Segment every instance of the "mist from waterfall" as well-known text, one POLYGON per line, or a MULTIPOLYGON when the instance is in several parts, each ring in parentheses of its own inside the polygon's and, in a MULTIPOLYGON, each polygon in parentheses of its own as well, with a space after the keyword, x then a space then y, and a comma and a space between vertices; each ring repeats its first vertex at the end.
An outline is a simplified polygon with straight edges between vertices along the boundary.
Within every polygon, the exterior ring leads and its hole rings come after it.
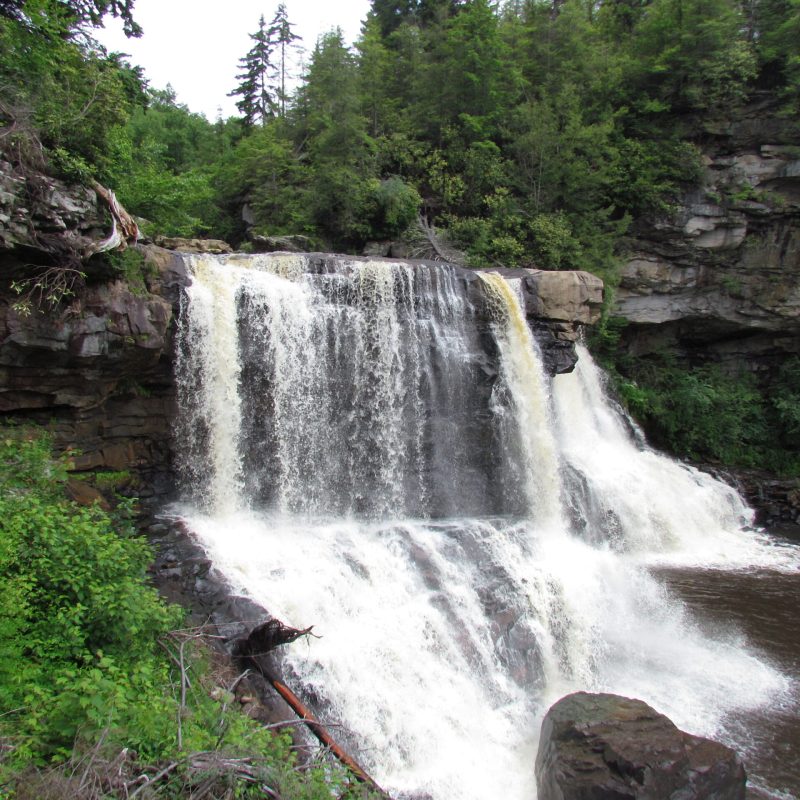
POLYGON ((288 678, 299 694, 315 698, 320 712, 377 781, 395 796, 463 800, 501 796, 514 800, 535 797, 533 767, 541 715, 559 696, 582 688, 641 697, 693 734, 718 735, 729 715, 793 697, 794 681, 749 648, 740 634, 730 630, 710 638, 650 571, 653 566, 677 564, 708 568, 797 570, 798 552, 746 529, 750 512, 730 487, 639 445, 604 393, 602 376, 583 347, 573 374, 546 377, 515 284, 495 274, 475 275, 451 267, 341 259, 333 270, 307 256, 190 257, 191 285, 186 292, 178 340, 179 439, 186 498, 181 514, 231 584, 291 626, 313 626, 323 637, 287 647, 288 678))

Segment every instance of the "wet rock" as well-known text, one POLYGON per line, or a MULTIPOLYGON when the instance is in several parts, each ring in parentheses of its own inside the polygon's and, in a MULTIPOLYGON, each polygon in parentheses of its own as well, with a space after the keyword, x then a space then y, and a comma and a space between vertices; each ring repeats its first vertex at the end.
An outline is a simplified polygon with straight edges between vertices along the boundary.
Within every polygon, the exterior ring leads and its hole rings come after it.
POLYGON ((233 252, 233 248, 227 243, 222 240, 158 236, 154 238, 155 244, 163 248, 180 252, 199 254, 225 254, 233 252))
POLYGON ((641 701, 609 694, 593 694, 581 692, 564 697, 552 707, 544 718, 536 764, 538 800, 744 800, 746 777, 741 761, 732 750, 716 742, 682 732, 666 717, 641 701))
MULTIPOLYGON (((577 362, 575 344, 583 327, 599 322, 603 301, 603 280, 584 271, 551 271, 521 268, 517 269, 495 269, 487 271, 498 273, 509 279, 521 279, 523 310, 541 350, 546 371, 551 375, 571 372, 577 362)), ((481 302, 474 295, 483 291, 478 282, 472 290, 473 301, 481 302)))
POLYGON ((255 235, 251 237, 251 242, 254 252, 258 253, 281 252, 312 252, 315 248, 315 243, 308 237, 301 235, 272 236, 255 235))
POLYGON ((800 525, 800 478, 792 478, 780 479, 762 470, 742 468, 731 470, 723 470, 711 465, 700 464, 699 467, 718 478, 735 486, 757 512, 755 520, 756 524, 771 527, 783 525, 800 525))

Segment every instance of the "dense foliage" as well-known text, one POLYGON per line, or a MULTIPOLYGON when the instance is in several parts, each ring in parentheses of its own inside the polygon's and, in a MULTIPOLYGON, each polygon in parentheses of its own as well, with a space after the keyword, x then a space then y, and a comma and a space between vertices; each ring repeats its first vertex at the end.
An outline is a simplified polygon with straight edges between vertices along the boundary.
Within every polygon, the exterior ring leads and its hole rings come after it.
POLYGON ((2 148, 23 147, 22 129, 40 143, 52 166, 71 175, 93 174, 115 186, 123 203, 160 233, 225 235, 240 244, 249 233, 310 235, 332 250, 359 251, 367 241, 397 236, 421 212, 467 253, 471 263, 587 268, 613 281, 615 257, 631 217, 665 210, 698 175, 698 154, 686 140, 706 120, 739 104, 755 86, 767 84, 796 111, 800 74, 796 43, 800 29, 800 8, 789 0, 649 0, 645 2, 570 0, 374 0, 355 50, 347 48, 338 30, 323 35, 314 47, 299 86, 290 97, 291 52, 297 41, 283 4, 268 25, 262 16, 232 92, 243 118, 211 123, 180 105, 172 92, 148 89, 139 70, 93 43, 89 30, 106 12, 122 16, 131 35, 137 33, 129 2, 20 0, 3 4, 0 19, 0 113, 6 126, 2 148))
MULTIPOLYGON (((0 429, 0 796, 29 797, 97 796, 85 791, 87 773, 107 759, 115 759, 117 770, 131 769, 131 788, 140 774, 157 775, 166 762, 173 765, 169 778, 159 785, 160 796, 189 796, 192 764, 204 753, 205 763, 225 766, 215 778, 237 797, 264 797, 265 784, 288 800, 321 800, 343 790, 345 777, 334 768, 298 770, 289 739, 269 732, 242 714, 229 692, 219 689, 190 645, 199 638, 170 632, 181 626, 177 608, 166 606, 146 581, 145 570, 153 555, 122 513, 76 505, 65 493, 69 455, 53 460, 48 438, 40 432, 5 428, 0 429), (245 759, 256 780, 246 779, 228 767, 245 759), (77 762, 84 780, 68 784, 77 762), (189 673, 182 692, 180 663, 189 673), (64 762, 68 767, 55 772, 52 765, 64 762), (32 768, 50 766, 46 774, 32 768), (68 783, 53 788, 56 778, 68 783)), ((200 776, 210 792, 209 773, 200 776)), ((127 796, 121 783, 119 796, 127 796)))
POLYGON ((621 354, 616 345, 624 320, 612 318, 605 321, 593 344, 609 374, 612 384, 619 398, 636 418, 645 425, 654 445, 667 449, 681 457, 731 466, 766 469, 778 474, 800 476, 800 358, 789 358, 766 376, 744 369, 728 373, 716 364, 701 363, 690 369, 667 350, 643 356, 621 354), (764 391, 765 377, 770 391, 764 391))

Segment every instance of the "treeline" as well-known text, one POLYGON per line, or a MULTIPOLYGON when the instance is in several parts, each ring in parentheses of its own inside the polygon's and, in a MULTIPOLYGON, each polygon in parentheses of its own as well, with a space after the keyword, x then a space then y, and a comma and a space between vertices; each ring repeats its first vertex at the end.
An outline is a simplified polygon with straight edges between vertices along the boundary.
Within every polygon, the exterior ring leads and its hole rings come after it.
POLYGON ((471 263, 583 268, 613 279, 614 252, 632 217, 667 210, 683 188, 699 176, 699 156, 690 142, 708 120, 728 114, 756 87, 767 87, 795 109, 800 88, 800 8, 791 0, 538 0, 374 0, 354 50, 348 47, 337 29, 322 36, 313 48, 298 88, 290 93, 291 49, 298 43, 282 5, 269 25, 261 18, 233 90, 243 116, 213 123, 181 106, 170 91, 149 89, 140 70, 96 45, 87 30, 103 11, 125 16, 130 34, 137 34, 129 3, 4 0, 0 5, 0 70, 6 78, 0 90, 4 150, 32 148, 21 132, 31 132, 56 170, 79 177, 91 173, 112 186, 128 209, 149 221, 152 230, 168 234, 220 236, 241 245, 251 234, 305 234, 331 250, 359 252, 367 241, 397 237, 422 213, 466 253, 471 263))

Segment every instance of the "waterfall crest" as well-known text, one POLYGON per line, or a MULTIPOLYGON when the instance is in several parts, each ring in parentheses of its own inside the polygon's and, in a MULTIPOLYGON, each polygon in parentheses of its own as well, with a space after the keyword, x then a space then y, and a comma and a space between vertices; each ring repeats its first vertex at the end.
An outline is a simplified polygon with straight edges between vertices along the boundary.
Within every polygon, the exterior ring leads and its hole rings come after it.
POLYGON ((575 373, 546 378, 514 284, 494 273, 473 277, 449 267, 342 259, 333 273, 304 256, 191 257, 192 280, 180 318, 178 367, 181 457, 188 496, 182 515, 231 583, 290 625, 314 625, 324 638, 287 647, 287 666, 295 689, 317 699, 325 719, 340 724, 348 746, 392 796, 460 800, 505 796, 513 800, 535 797, 533 764, 541 715, 558 696, 581 688, 640 696, 692 732, 713 736, 729 713, 764 705, 792 691, 791 680, 747 649, 733 632, 709 638, 649 572, 652 564, 681 563, 797 569, 796 549, 772 547, 742 528, 750 514, 733 489, 638 445, 604 396, 601 375, 583 348, 575 373))

